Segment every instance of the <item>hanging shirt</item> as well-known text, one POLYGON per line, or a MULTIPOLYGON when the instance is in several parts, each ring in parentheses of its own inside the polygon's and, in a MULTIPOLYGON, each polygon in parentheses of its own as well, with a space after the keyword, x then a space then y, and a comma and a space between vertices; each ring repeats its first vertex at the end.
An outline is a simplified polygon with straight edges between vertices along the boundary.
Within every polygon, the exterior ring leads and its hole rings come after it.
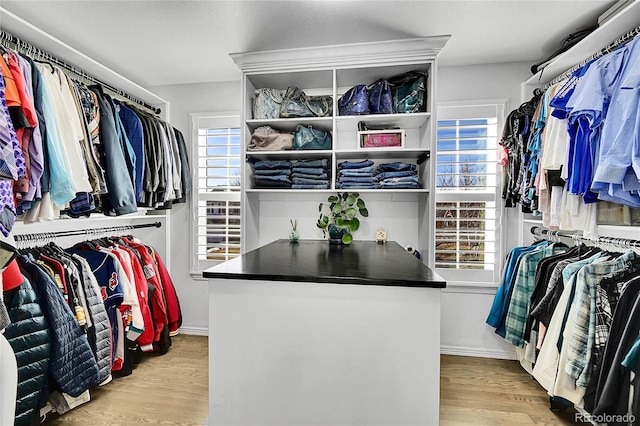
POLYGON ((638 122, 639 88, 640 73, 637 71, 640 67, 640 37, 637 37, 627 45, 622 48, 629 53, 621 73, 621 79, 611 97, 611 104, 602 131, 602 140, 598 165, 594 178, 594 188, 598 190, 607 190, 609 184, 621 184, 630 168, 633 164, 636 176, 640 176, 640 167, 636 166, 640 152, 637 146, 640 142, 638 122))
MULTIPOLYGON (((66 76, 60 68, 53 65, 37 63, 53 107, 53 118, 56 122, 58 129, 60 140, 59 148, 63 153, 62 157, 65 165, 64 173, 69 175, 73 183, 74 197, 76 192, 91 192, 92 188, 90 184, 86 165, 81 148, 80 142, 84 137, 80 120, 66 76)), ((51 121, 47 119, 47 126, 51 121)))
POLYGON ((122 103, 116 105, 123 127, 131 146, 135 153, 135 187, 136 201, 141 203, 144 199, 144 182, 145 164, 144 137, 142 123, 135 112, 122 103))
POLYGON ((600 127, 608 110, 612 94, 620 77, 623 64, 627 55, 627 49, 623 48, 596 59, 588 68, 584 75, 577 85, 566 106, 569 111, 569 130, 574 146, 574 156, 570 175, 567 181, 567 187, 570 193, 585 195, 585 202, 594 201, 594 195, 586 195, 590 190, 594 154, 600 142, 600 127))
POLYGON ((21 71, 25 79, 27 97, 33 101, 33 106, 37 119, 37 123, 31 132, 31 138, 29 146, 30 172, 29 188, 25 194, 23 194, 20 207, 26 209, 30 208, 30 202, 41 197, 41 179, 44 173, 45 161, 43 147, 43 139, 41 129, 40 116, 36 107, 36 96, 34 88, 35 84, 32 67, 28 60, 18 55, 17 57, 21 71))
POLYGON ((567 246, 554 243, 539 250, 523 255, 514 286, 512 297, 509 306, 505 323, 506 330, 505 341, 522 348, 524 341, 526 324, 529 311, 531 295, 535 286, 535 277, 536 267, 539 261, 545 257, 566 251, 567 246))

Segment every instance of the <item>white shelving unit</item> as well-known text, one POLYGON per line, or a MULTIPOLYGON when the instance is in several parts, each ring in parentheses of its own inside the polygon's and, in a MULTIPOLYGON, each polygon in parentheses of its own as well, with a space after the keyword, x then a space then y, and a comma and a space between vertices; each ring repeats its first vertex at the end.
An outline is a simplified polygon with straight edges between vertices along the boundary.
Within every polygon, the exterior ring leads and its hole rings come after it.
POLYGON ((434 233, 434 199, 429 196, 434 184, 434 171, 430 164, 430 154, 434 150, 436 98, 437 56, 450 36, 438 36, 412 39, 259 52, 238 53, 230 55, 242 72, 242 91, 243 155, 244 161, 242 176, 244 183, 242 193, 243 252, 259 247, 266 226, 261 219, 261 208, 265 200, 273 201, 273 194, 281 196, 284 211, 295 211, 297 200, 319 194, 318 201, 325 201, 328 192, 341 192, 336 187, 337 166, 341 161, 372 159, 374 163, 400 161, 418 164, 418 172, 422 182, 422 188, 413 190, 399 189, 352 190, 377 198, 374 194, 386 194, 382 202, 387 204, 387 215, 393 206, 388 203, 398 200, 395 194, 404 193, 416 196, 416 207, 413 215, 418 225, 417 243, 425 253, 424 258, 428 266, 433 266, 433 256, 429 239, 434 233), (338 116, 337 100, 349 89, 358 84, 370 84, 381 78, 390 78, 408 71, 427 71, 427 84, 426 111, 418 113, 345 116, 338 116), (326 190, 256 189, 252 187, 250 160, 297 160, 302 159, 327 159, 330 165, 330 188, 326 190), (285 89, 290 86, 297 86, 309 95, 331 95, 333 99, 333 115, 329 117, 297 118, 258 120, 252 118, 252 95, 255 89, 262 88, 285 89), (265 126, 292 133, 299 124, 332 132, 332 150, 312 151, 247 151, 246 147, 253 131, 258 127, 265 126), (357 132, 360 120, 372 126, 386 125, 403 129, 407 132, 403 148, 359 148, 357 132))

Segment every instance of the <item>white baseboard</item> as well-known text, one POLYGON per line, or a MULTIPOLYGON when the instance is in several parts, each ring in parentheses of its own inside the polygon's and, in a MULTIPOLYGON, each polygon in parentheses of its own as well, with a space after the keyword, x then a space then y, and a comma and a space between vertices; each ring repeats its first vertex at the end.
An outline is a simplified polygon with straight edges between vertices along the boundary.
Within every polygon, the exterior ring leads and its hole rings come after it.
POLYGON ((204 327, 180 327, 179 329, 179 333, 184 334, 191 335, 208 336, 208 328, 204 327))
POLYGON ((444 355, 451 355, 466 356, 487 358, 500 359, 515 360, 517 359, 515 351, 506 351, 491 349, 481 349, 472 347, 441 345, 440 353, 444 355))

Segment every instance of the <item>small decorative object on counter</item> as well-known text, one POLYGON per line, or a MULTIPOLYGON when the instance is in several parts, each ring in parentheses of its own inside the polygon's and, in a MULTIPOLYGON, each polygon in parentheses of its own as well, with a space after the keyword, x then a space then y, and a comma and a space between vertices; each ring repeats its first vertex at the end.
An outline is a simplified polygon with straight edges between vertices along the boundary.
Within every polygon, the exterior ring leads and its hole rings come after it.
POLYGON ((291 219, 290 222, 292 227, 291 231, 289 235, 289 239, 291 243, 297 243, 299 239, 299 234, 297 230, 298 219, 291 219))
POLYGON ((326 203, 320 203, 319 208, 320 215, 316 226, 323 231, 323 235, 326 237, 328 232, 330 237, 330 241, 349 245, 353 240, 352 233, 358 230, 360 226, 360 221, 356 216, 359 214, 364 217, 368 217, 369 214, 364 201, 360 198, 358 193, 351 193, 345 192, 329 196, 326 203), (323 210, 326 206, 330 212, 324 215, 323 210))
POLYGON ((415 248, 412 246, 406 246, 405 249, 410 253, 414 255, 417 259, 421 259, 421 255, 419 251, 415 248))
POLYGON ((386 243, 387 237, 387 233, 385 229, 383 228, 379 228, 376 233, 376 241, 378 244, 382 244, 386 243))

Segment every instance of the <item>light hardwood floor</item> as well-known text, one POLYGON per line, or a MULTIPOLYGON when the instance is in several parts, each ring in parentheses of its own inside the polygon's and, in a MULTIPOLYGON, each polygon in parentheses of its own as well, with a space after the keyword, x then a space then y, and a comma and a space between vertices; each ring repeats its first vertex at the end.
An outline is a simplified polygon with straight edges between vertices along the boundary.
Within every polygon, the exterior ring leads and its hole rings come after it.
POLYGON ((558 413, 550 411, 549 398, 546 392, 516 361, 469 357, 442 355, 441 360, 441 380, 440 425, 459 425, 564 425, 583 424, 574 422, 575 411, 570 407, 558 413))
POLYGON ((118 378, 103 386, 91 390, 91 401, 73 409, 61 416, 49 415, 44 425, 85 426, 124 426, 141 424, 158 425, 203 425, 208 415, 208 338, 201 336, 178 335, 172 338, 172 346, 165 355, 144 355, 142 361, 129 376, 118 378))
MULTIPOLYGON (((173 345, 167 354, 146 356, 130 376, 116 379, 103 387, 92 390, 90 402, 74 409, 62 416, 49 415, 44 425, 85 426, 105 426, 147 424, 170 425, 204 425, 208 414, 208 338, 201 336, 179 335, 173 338, 173 345)), ((574 412, 569 409, 557 414, 550 411, 547 393, 514 361, 443 355, 441 359, 441 425, 565 425, 574 424, 574 412)))

